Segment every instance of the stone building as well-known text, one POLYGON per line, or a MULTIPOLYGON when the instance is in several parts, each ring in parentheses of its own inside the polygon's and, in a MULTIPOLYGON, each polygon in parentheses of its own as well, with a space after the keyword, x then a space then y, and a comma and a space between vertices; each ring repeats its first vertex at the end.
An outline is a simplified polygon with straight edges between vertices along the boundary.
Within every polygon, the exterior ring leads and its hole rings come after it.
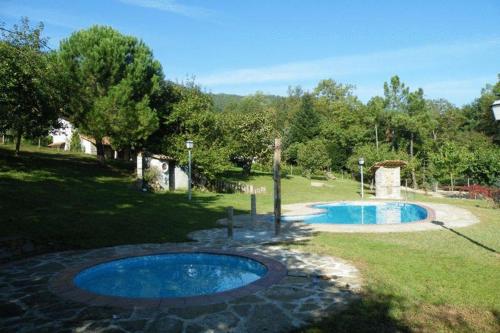
POLYGON ((400 173, 401 167, 405 167, 407 164, 407 162, 400 160, 385 160, 387 161, 377 162, 368 170, 375 173, 375 181, 376 199, 401 199, 401 180, 400 173))

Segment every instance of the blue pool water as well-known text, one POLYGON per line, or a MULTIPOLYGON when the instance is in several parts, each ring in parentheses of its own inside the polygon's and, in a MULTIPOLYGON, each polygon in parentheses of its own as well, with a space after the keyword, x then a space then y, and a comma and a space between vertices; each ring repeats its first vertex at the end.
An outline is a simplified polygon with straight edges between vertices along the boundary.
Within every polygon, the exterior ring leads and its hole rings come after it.
POLYGON ((258 280, 266 274, 267 270, 266 266, 254 260, 239 256, 204 253, 170 253, 164 254, 135 257, 117 260, 97 265, 82 271, 74 279, 75 285, 85 290, 102 295, 138 298, 183 297, 205 295, 237 288, 258 280))
POLYGON ((315 224, 385 224, 408 223, 428 218, 427 217, 427 210, 420 206, 413 204, 391 202, 389 203, 359 204, 351 203, 342 203, 319 205, 313 206, 316 208, 325 209, 324 213, 315 215, 293 216, 287 216, 284 220, 301 220, 306 223, 315 224))

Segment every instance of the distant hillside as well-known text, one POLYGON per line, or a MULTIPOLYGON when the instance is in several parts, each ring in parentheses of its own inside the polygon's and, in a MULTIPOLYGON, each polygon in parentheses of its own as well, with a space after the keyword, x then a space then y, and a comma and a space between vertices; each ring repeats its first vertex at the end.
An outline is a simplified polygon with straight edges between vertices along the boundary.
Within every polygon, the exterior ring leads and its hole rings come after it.
MULTIPOLYGON (((209 95, 211 95, 214 103, 215 109, 218 111, 222 111, 229 105, 238 103, 243 99, 247 96, 245 96, 232 94, 227 94, 223 93, 213 94, 213 93, 209 95)), ((262 95, 270 102, 268 103, 272 103, 276 101, 284 98, 284 97, 273 95, 262 95)))
POLYGON ((221 93, 217 94, 210 94, 212 97, 216 111, 223 111, 226 106, 233 103, 237 103, 246 96, 221 93))

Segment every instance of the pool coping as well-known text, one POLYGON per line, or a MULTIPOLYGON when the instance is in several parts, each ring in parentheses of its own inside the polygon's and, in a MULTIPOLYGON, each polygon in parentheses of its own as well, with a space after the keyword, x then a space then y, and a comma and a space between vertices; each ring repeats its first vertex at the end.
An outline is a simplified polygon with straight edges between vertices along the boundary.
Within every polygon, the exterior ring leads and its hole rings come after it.
MULTIPOLYGON (((379 224, 337 224, 315 223, 307 223, 314 231, 331 232, 402 232, 432 230, 441 228, 433 223, 436 219, 436 211, 431 207, 420 202, 408 201, 403 202, 404 203, 417 205, 427 210, 427 218, 407 223, 379 224)), ((318 205, 342 203, 347 204, 351 203, 359 205, 367 205, 380 204, 388 202, 401 202, 397 200, 357 201, 345 200, 347 201, 338 201, 320 202, 304 203, 290 204, 283 207, 286 212, 283 216, 294 216, 315 215, 324 212, 324 209, 312 206, 318 205)), ((305 223, 299 219, 295 221, 287 221, 287 223, 305 223)))
POLYGON ((141 251, 133 254, 109 256, 91 260, 84 264, 68 268, 60 272, 50 279, 49 286, 49 290, 53 293, 64 299, 78 302, 93 306, 108 306, 124 308, 133 308, 137 307, 148 308, 175 308, 215 304, 229 301, 252 294, 279 282, 287 275, 287 267, 274 259, 255 254, 230 250, 223 250, 212 248, 182 249, 173 247, 168 249, 141 251), (115 296, 100 295, 77 287, 74 283, 74 278, 77 274, 86 269, 102 263, 123 259, 150 255, 167 254, 172 253, 198 253, 219 254, 243 257, 254 260, 266 266, 267 272, 263 277, 253 282, 241 287, 217 293, 207 295, 184 297, 142 298, 135 298, 115 296))

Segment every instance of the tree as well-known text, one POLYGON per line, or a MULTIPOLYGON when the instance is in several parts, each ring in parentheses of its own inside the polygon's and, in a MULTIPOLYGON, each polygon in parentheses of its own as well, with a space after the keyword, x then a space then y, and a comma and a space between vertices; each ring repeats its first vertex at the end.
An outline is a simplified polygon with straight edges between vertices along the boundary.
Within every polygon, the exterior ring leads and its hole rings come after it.
POLYGON ((16 25, 11 29, 2 29, 0 45, 0 132, 4 133, 9 130, 15 133, 15 154, 19 153, 22 136, 34 138, 46 135, 51 127, 58 127, 59 102, 55 79, 56 68, 52 56, 43 50, 46 44, 46 39, 42 37, 43 27, 41 23, 35 27, 30 27, 28 19, 22 18, 20 25, 16 25))
POLYGON ((331 163, 328 154, 327 148, 323 140, 318 139, 314 139, 302 144, 298 147, 297 158, 298 165, 302 167, 306 175, 310 178, 311 176, 319 171, 326 170, 331 163))
POLYGON ((123 35, 110 27, 94 26, 85 30, 80 30, 61 42, 58 59, 62 69, 62 75, 66 88, 67 106, 64 111, 69 118, 83 133, 95 138, 98 158, 104 160, 103 137, 109 137, 113 145, 118 148, 130 147, 141 148, 147 139, 159 127, 158 109, 165 106, 158 103, 161 99, 163 75, 160 63, 153 58, 152 51, 141 41, 133 37, 123 35))
POLYGON ((191 139, 194 143, 193 156, 193 171, 196 177, 201 175, 210 180, 225 171, 229 166, 229 148, 224 135, 223 123, 220 114, 214 111, 212 98, 192 82, 188 82, 185 86, 170 83, 167 90, 171 100, 169 106, 170 110, 161 114, 160 120, 161 126, 148 140, 148 148, 173 158, 182 165, 187 165, 186 141, 191 139))
POLYGON ((388 160, 401 160, 408 161, 408 155, 403 151, 397 151, 393 150, 389 144, 385 143, 379 145, 379 149, 377 150, 375 145, 371 143, 356 146, 352 155, 348 158, 347 162, 347 166, 350 171, 355 175, 359 174, 359 166, 358 161, 360 157, 363 157, 365 162, 365 168, 363 168, 363 173, 367 180, 372 179, 372 174, 367 173, 371 166, 378 162, 388 160))
POLYGON ((430 154, 430 160, 433 165, 435 174, 441 179, 447 179, 450 181, 451 189, 453 191, 456 177, 466 171, 469 162, 471 157, 467 149, 452 142, 444 142, 438 151, 430 154))
POLYGON ((298 112, 294 116, 291 122, 289 134, 287 139, 287 143, 291 144, 296 142, 303 143, 315 138, 319 134, 320 128, 320 118, 315 109, 314 110, 313 97, 311 94, 304 94, 301 99, 301 106, 298 112))
POLYGON ((270 153, 275 135, 275 130, 273 126, 274 110, 267 106, 267 103, 262 99, 261 95, 257 94, 258 95, 248 96, 241 101, 241 106, 237 107, 237 111, 226 112, 223 114, 225 122, 226 137, 231 151, 231 158, 239 166, 241 166, 245 175, 250 174, 252 164, 254 160, 265 159, 270 153))

